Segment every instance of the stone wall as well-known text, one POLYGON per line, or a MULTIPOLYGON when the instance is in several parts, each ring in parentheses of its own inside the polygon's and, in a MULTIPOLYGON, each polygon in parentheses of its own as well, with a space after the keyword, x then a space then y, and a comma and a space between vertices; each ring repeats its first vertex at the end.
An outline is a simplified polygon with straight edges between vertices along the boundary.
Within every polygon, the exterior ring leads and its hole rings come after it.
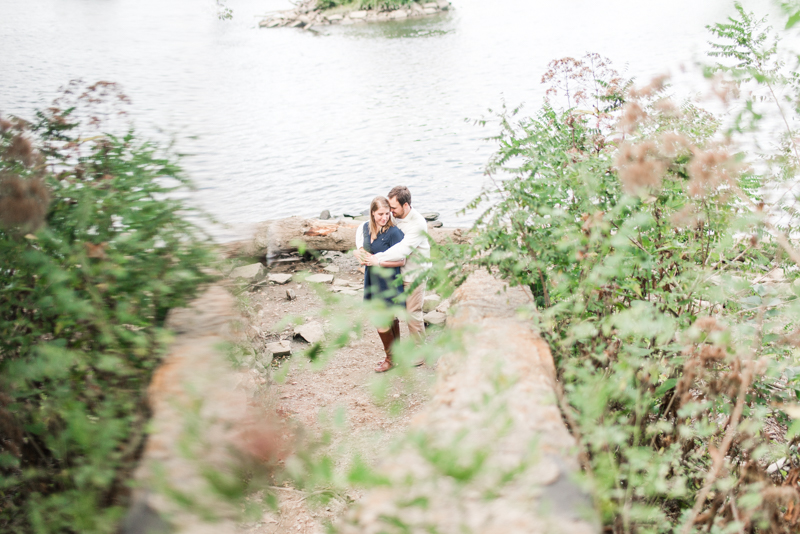
POLYGON ((401 450, 389 453, 379 472, 390 477, 392 485, 368 492, 351 511, 341 526, 344 533, 416 532, 504 534, 587 534, 600 532, 591 501, 574 480, 578 467, 574 440, 563 423, 554 392, 555 368, 548 346, 514 311, 532 302, 530 294, 520 288, 510 288, 483 271, 474 273, 455 295, 456 312, 448 326, 462 331, 464 352, 445 355, 438 364, 436 389, 429 407, 412 425, 412 438, 401 450))
POLYGON ((248 399, 256 387, 251 376, 233 370, 225 357, 225 344, 236 341, 239 335, 234 328, 238 320, 232 295, 224 287, 212 286, 188 308, 171 310, 166 325, 178 334, 160 367, 156 370, 148 390, 148 400, 152 413, 148 438, 140 465, 134 475, 135 483, 133 503, 121 529, 124 534, 150 534, 164 532, 200 534, 222 534, 235 532, 238 512, 216 495, 203 473, 207 467, 225 472, 236 459, 231 452, 242 448, 244 433, 251 428, 248 399), (204 511, 212 511, 217 517, 212 521, 203 521, 204 511), (187 496, 194 504, 181 504, 181 495, 187 496))

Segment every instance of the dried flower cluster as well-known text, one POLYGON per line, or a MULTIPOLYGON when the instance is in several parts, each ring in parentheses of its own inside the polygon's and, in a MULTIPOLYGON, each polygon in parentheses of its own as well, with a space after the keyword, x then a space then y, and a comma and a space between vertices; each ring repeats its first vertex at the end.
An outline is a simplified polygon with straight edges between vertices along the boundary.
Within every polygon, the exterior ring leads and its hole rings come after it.
POLYGON ((16 176, 10 176, 0 177, 0 222, 6 227, 14 227, 29 231, 35 230, 43 224, 50 198, 49 190, 41 179, 24 180, 16 176))
POLYGON ((24 134, 27 124, 23 121, 0 118, 0 172, 0 224, 7 228, 14 228, 24 231, 34 231, 43 224, 50 199, 50 194, 43 180, 44 158, 40 152, 35 149, 30 139, 24 134))
POLYGON ((633 195, 645 188, 651 188, 656 189, 660 188, 666 167, 656 143, 652 141, 645 141, 638 144, 626 143, 621 146, 617 156, 616 163, 619 170, 619 177, 626 192, 633 195))
POLYGON ((688 186, 688 193, 694 197, 706 196, 719 188, 722 184, 732 184, 738 168, 730 153, 722 147, 715 147, 704 151, 697 148, 692 149, 693 157, 687 168, 690 179, 688 186))

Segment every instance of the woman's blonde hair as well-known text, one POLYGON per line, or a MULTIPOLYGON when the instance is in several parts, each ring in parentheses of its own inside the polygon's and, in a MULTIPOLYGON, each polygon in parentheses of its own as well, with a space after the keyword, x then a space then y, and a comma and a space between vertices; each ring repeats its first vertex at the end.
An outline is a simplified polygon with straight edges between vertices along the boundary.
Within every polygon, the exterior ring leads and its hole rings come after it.
POLYGON ((385 197, 377 196, 371 201, 369 219, 369 225, 371 240, 375 240, 378 234, 383 232, 389 228, 395 226, 391 216, 385 226, 380 229, 374 219, 374 213, 381 207, 385 207, 391 209, 388 201, 385 197))

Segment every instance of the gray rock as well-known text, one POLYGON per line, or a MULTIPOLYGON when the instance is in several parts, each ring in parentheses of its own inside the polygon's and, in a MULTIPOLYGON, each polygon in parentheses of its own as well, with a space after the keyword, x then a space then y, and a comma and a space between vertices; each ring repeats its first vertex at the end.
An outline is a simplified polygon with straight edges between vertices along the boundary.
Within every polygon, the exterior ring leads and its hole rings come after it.
POLYGON ((400 20, 400 19, 404 19, 408 17, 408 13, 407 11, 402 9, 398 9, 398 10, 393 11, 390 16, 391 19, 400 20))
POLYGON ((333 14, 335 15, 331 15, 324 17, 331 22, 337 22, 341 21, 344 17, 340 14, 333 14))
POLYGON ((352 19, 356 20, 361 19, 365 19, 367 16, 367 11, 353 11, 349 13, 349 17, 352 19))
POLYGON ((350 289, 346 289, 339 292, 344 295, 355 296, 360 296, 362 292, 350 289))
POLYGON ((327 220, 331 219, 331 214, 329 210, 323 210, 320 215, 319 218, 319 219, 323 220, 327 220))
POLYGON ((427 15, 432 15, 438 13, 439 11, 437 7, 428 7, 424 8, 424 13, 427 15))
POLYGON ((256 263, 236 268, 232 270, 229 276, 230 278, 235 279, 242 278, 252 283, 257 282, 263 279, 266 273, 265 267, 260 263, 256 263))
POLYGON ((450 6, 450 2, 447 0, 438 0, 438 5, 439 9, 444 11, 449 10, 450 6))
POLYGON ((441 298, 438 295, 432 294, 425 296, 423 302, 423 312, 426 313, 433 312, 441 302, 441 298))
POLYGON ((283 340, 278 342, 274 342, 266 345, 266 350, 270 352, 274 356, 286 356, 291 355, 292 351, 290 341, 283 340))
POLYGON ((427 221, 433 221, 437 220, 441 213, 437 212, 426 212, 421 214, 427 221))
POLYGON ((299 336, 309 343, 313 344, 324 340, 325 336, 323 328, 321 324, 317 322, 310 322, 308 323, 294 328, 294 335, 299 336))
POLYGON ((293 22, 291 22, 288 26, 292 28, 298 27, 300 28, 304 27, 306 23, 300 20, 296 20, 293 22))
POLYGON ((439 228, 443 226, 443 223, 440 221, 433 221, 428 223, 428 226, 432 228, 439 228))
POLYGON ((338 273, 340 270, 338 266, 333 265, 329 265, 324 268, 324 269, 326 272, 333 273, 338 273))
POLYGON ((287 273, 272 273, 268 275, 268 280, 276 284, 282 285, 287 283, 292 280, 292 275, 287 273))
POLYGON ((330 284, 334 281, 334 276, 330 274, 317 274, 306 277, 305 281, 312 283, 321 283, 330 284))
POLYGON ((443 313, 434 311, 423 315, 424 322, 429 325, 444 325, 446 322, 446 318, 447 316, 443 313))
POLYGON ((436 307, 435 311, 439 312, 444 313, 446 314, 451 306, 451 302, 450 299, 445 299, 436 307))
POLYGON ((422 13, 424 10, 422 6, 416 2, 412 2, 410 5, 412 11, 416 13, 422 13))
POLYGON ((423 4, 423 7, 427 9, 430 8, 438 9, 438 3, 436 2, 429 2, 423 4))
POLYGON ((296 294, 294 290, 290 288, 286 288, 286 298, 291 301, 296 299, 296 294))

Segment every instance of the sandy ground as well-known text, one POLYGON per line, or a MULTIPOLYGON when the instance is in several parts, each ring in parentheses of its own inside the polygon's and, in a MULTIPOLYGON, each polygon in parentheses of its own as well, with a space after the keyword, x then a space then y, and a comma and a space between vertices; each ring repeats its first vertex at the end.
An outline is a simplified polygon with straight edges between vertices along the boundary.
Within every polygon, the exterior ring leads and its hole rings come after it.
MULTIPOLYGON (((281 322, 287 315, 326 323, 317 316, 325 304, 310 284, 292 281, 285 285, 269 284, 243 295, 244 314, 249 322, 251 340, 257 351, 264 351, 266 344, 283 339, 291 341, 293 355, 287 358, 273 360, 269 374, 256 368, 250 371, 263 384, 260 402, 291 424, 297 424, 306 438, 312 440, 329 431, 330 441, 320 452, 331 454, 339 469, 343 469, 355 453, 375 466, 387 454, 391 440, 407 428, 410 421, 428 399, 428 390, 434 376, 434 370, 424 366, 414 370, 412 376, 390 380, 387 396, 381 402, 370 387, 378 377, 373 370, 384 358, 381 342, 375 330, 364 324, 363 336, 341 349, 321 368, 310 365, 303 353, 310 345, 301 338, 293 336, 293 326, 280 327, 281 322), (286 298, 287 288, 296 293, 294 301, 286 298)), ((240 531, 261 534, 285 532, 309 534, 326 532, 325 524, 332 521, 346 510, 348 501, 357 500, 360 495, 355 491, 336 497, 325 505, 313 504, 309 494, 291 487, 274 488, 280 499, 280 514, 265 511, 260 521, 240 525, 240 531)), ((296 272, 325 273, 323 267, 331 265, 337 266, 336 280, 360 283, 363 277, 354 258, 336 253, 327 253, 321 262, 289 262, 272 266, 271 272, 296 272)), ((408 336, 406 324, 401 323, 401 337, 408 336)), ((360 295, 345 298, 362 299, 360 295)), ((330 286, 322 286, 328 292, 330 286)))

